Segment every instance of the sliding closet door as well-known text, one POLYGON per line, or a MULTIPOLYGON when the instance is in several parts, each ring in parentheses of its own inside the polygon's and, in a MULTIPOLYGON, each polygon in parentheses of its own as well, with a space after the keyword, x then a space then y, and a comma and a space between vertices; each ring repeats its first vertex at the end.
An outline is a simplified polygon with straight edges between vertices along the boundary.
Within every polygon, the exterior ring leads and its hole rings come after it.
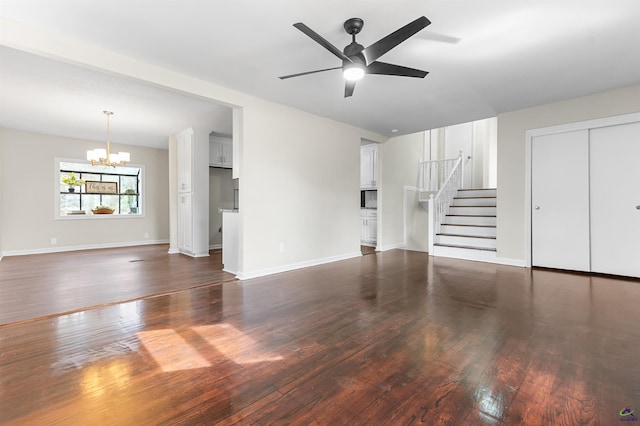
POLYGON ((589 242, 589 163, 588 142, 589 134, 587 130, 583 130, 536 137, 532 138, 532 167, 531 171, 532 187, 532 212, 532 265, 537 266, 582 271, 590 271, 589 242))
POLYGON ((591 130, 590 140, 591 156, 591 247, 592 271, 620 275, 640 277, 640 122, 595 129, 591 130))

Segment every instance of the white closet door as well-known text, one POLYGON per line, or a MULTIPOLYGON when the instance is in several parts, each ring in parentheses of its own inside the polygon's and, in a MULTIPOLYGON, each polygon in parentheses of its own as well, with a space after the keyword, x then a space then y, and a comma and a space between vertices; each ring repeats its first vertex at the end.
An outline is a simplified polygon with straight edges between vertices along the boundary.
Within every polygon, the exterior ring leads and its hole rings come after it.
POLYGON ((589 234, 589 171, 588 130, 583 130, 536 137, 532 138, 532 192, 532 265, 537 266, 582 271, 590 271, 589 234))
POLYGON ((590 140, 591 154, 591 246, 592 271, 611 274, 640 277, 640 123, 627 124, 601 128, 591 130, 590 140))

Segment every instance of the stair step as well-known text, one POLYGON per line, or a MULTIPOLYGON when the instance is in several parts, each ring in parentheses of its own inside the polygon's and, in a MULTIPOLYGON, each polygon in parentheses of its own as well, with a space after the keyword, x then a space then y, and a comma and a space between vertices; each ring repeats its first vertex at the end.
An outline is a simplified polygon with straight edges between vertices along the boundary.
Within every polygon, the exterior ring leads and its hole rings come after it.
POLYGON ((497 197, 497 191, 494 187, 489 189, 462 189, 458 191, 456 196, 459 198, 488 197, 497 197))
POLYGON ((451 206, 449 209, 448 215, 453 215, 476 216, 495 216, 497 212, 497 207, 493 206, 451 206))
POLYGON ((497 202, 496 197, 455 197, 452 202, 452 206, 482 206, 497 207, 497 202))
POLYGON ((492 262, 496 259, 497 255, 496 251, 492 250, 481 250, 459 247, 453 247, 438 245, 434 245, 433 252, 429 255, 437 256, 469 260, 484 261, 492 262))
POLYGON ((452 234, 470 236, 479 236, 496 237, 496 227, 484 225, 485 226, 463 225, 441 225, 440 232, 444 234, 452 234))
POLYGON ((469 250, 485 251, 490 252, 496 252, 496 248, 481 248, 469 246, 459 245, 447 244, 443 244, 438 243, 433 245, 439 247, 453 248, 469 250))
POLYGON ((462 225, 485 226, 496 226, 497 222, 495 215, 487 216, 479 216, 457 215, 447 215, 444 220, 443 225, 462 225))
POLYGON ((496 241, 495 237, 475 237, 446 234, 437 234, 435 237, 434 244, 479 249, 496 249, 496 241))

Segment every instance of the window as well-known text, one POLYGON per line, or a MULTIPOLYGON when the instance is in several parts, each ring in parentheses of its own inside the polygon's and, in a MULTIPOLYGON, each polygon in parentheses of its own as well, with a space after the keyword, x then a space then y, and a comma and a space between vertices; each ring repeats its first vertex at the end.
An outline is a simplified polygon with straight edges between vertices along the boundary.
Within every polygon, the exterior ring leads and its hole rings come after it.
POLYGON ((142 215, 142 188, 143 168, 131 166, 118 167, 94 166, 90 164, 70 161, 56 160, 56 168, 58 175, 57 196, 57 217, 100 216, 92 212, 97 206, 109 206, 113 211, 113 215, 123 216, 142 215))

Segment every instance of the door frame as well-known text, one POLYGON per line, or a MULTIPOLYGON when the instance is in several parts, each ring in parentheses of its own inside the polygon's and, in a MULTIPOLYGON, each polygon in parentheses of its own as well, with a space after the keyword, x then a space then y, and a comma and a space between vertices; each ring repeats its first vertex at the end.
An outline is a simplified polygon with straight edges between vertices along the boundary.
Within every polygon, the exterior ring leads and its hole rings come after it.
POLYGON ((531 213, 532 201, 531 197, 532 193, 532 181, 531 177, 532 167, 532 142, 534 137, 581 130, 587 130, 604 127, 640 122, 640 112, 595 119, 528 130, 525 133, 525 206, 525 267, 532 267, 532 217, 531 213))

